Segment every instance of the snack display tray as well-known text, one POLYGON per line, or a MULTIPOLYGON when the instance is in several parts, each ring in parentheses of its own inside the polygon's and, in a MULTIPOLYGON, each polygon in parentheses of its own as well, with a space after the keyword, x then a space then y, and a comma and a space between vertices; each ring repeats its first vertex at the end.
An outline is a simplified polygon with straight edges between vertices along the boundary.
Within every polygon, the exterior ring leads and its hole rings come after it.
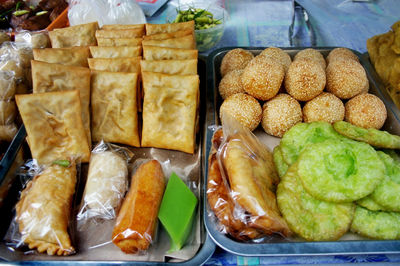
MULTIPOLYGON (((213 214, 209 214, 210 210, 207 201, 206 188, 208 173, 208 160, 204 159, 204 201, 203 208, 206 229, 216 244, 225 250, 232 253, 243 256, 299 256, 361 254, 400 254, 400 240, 370 240, 354 235, 348 234, 342 237, 340 241, 309 242, 296 238, 285 239, 281 237, 275 237, 273 236, 258 243, 250 242, 240 242, 218 231, 216 219, 213 214)), ((213 133, 213 125, 220 125, 219 115, 219 108, 223 99, 219 96, 218 87, 221 78, 219 70, 222 59, 227 52, 235 48, 242 48, 251 51, 256 55, 264 49, 264 47, 225 47, 216 50, 208 56, 207 65, 207 99, 206 132, 205 151, 208 157, 211 147, 211 141, 213 133)), ((353 51, 359 58, 366 71, 370 84, 369 92, 374 94, 381 98, 386 105, 388 116, 383 129, 395 134, 400 135, 400 113, 383 86, 372 65, 370 64, 368 54, 363 54, 353 51)), ((329 51, 337 47, 312 47, 319 51, 326 57, 329 51)), ((282 48, 293 57, 299 51, 304 48, 282 48)), ((274 140, 275 146, 279 140, 274 140)), ((270 143, 269 148, 273 148, 270 143)))
MULTIPOLYGON (((205 77, 206 68, 205 67, 205 59, 199 58, 198 72, 200 77, 201 104, 200 105, 200 122, 199 131, 197 135, 197 143, 198 147, 196 150, 193 158, 200 158, 196 163, 198 172, 199 188, 199 195, 200 195, 198 216, 200 225, 201 243, 198 251, 193 257, 187 260, 171 260, 167 262, 153 261, 139 261, 136 259, 130 260, 125 257, 120 260, 110 259, 94 260, 82 260, 74 256, 66 257, 48 256, 44 254, 40 255, 35 255, 34 258, 40 258, 29 260, 20 256, 24 256, 22 252, 13 252, 8 248, 3 239, 13 216, 13 209, 19 196, 20 182, 13 171, 21 165, 16 165, 15 159, 19 150, 25 145, 26 132, 24 126, 21 127, 6 153, 0 167, 0 189, 4 182, 5 178, 11 176, 14 180, 12 185, 9 189, 8 194, 0 208, 0 213, 1 217, 0 222, 0 263, 15 264, 44 265, 52 264, 57 265, 62 264, 66 265, 87 264, 99 264, 103 265, 114 264, 155 265, 202 265, 211 257, 215 250, 215 245, 205 229, 202 209, 203 202, 201 198, 203 194, 203 179, 201 178, 203 174, 203 159, 205 155, 204 146, 205 148, 204 139, 205 131, 204 124, 206 112, 205 95, 206 82, 205 77)), ((148 148, 140 148, 137 154, 149 154, 148 148)), ((171 151, 171 157, 183 156, 180 152, 171 151)), ((167 154, 170 152, 164 149, 163 153, 167 154)))

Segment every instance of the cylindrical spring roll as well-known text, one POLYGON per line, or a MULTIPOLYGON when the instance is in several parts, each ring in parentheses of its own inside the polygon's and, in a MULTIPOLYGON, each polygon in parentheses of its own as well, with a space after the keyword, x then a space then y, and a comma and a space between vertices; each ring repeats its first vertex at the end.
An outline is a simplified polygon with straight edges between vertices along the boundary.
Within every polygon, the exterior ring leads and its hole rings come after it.
POLYGON ((160 163, 154 159, 141 165, 132 177, 130 189, 123 203, 117 218, 116 224, 113 231, 112 238, 113 243, 119 247, 124 253, 136 253, 139 251, 147 250, 154 237, 155 228, 157 217, 165 186, 164 175, 160 163))

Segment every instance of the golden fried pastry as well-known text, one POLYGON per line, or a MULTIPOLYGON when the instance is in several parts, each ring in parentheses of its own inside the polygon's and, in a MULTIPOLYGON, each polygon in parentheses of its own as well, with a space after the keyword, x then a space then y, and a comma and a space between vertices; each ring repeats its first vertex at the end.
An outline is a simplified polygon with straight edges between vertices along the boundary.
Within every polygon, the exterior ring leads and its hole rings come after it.
POLYGON ((142 52, 142 47, 140 46, 90 46, 89 48, 91 54, 93 58, 116 58, 135 57, 140 56, 142 52))
POLYGON ((361 64, 354 60, 336 60, 329 63, 326 69, 326 90, 333 94, 341 99, 349 99, 357 95, 366 90, 369 85, 369 82, 365 70, 361 64))
POLYGON ((140 64, 142 71, 168 74, 181 75, 193 75, 197 74, 197 59, 189 59, 187 60, 141 60, 140 64))
POLYGON ((153 240, 157 222, 157 217, 163 194, 165 187, 164 175, 160 163, 154 159, 141 165, 136 171, 131 180, 131 185, 128 193, 124 200, 115 225, 112 235, 112 242, 120 248, 124 253, 135 253, 148 249, 153 240))
POLYGON ((348 101, 345 105, 345 121, 349 122, 357 126, 365 128, 371 128, 380 129, 383 125, 386 120, 387 116, 387 111, 385 106, 381 99, 376 96, 372 94, 365 93, 356 96, 348 101))
POLYGON ((225 99, 234 94, 239 93, 243 93, 245 92, 241 81, 241 75, 244 71, 241 69, 236 69, 238 70, 233 70, 227 73, 221 80, 219 86, 219 92, 222 98, 225 99))
POLYGON ((52 48, 58 48, 78 46, 89 46, 97 44, 95 35, 98 25, 97 21, 92 23, 84 24, 62 28, 56 29, 49 32, 49 37, 51 42, 52 48))
POLYGON ((95 37, 98 38, 137 38, 142 37, 145 33, 143 28, 137 28, 133 29, 117 29, 97 30, 95 33, 95 37))
POLYGON ((310 60, 315 62, 320 65, 325 71, 326 66, 326 62, 322 54, 318 51, 312 48, 308 48, 300 51, 295 55, 294 60, 310 60))
POLYGON ((229 72, 236 69, 244 69, 247 65, 254 57, 254 55, 249 51, 245 50, 241 48, 236 48, 226 53, 222 60, 220 68, 220 72, 222 77, 224 76, 229 72))
POLYGON ((345 108, 343 102, 337 97, 330 93, 324 92, 319 95, 305 104, 303 108, 303 114, 304 122, 309 123, 316 121, 323 121, 327 122, 332 123, 336 121, 340 121, 344 119, 345 112, 345 108))
POLYGON ((125 144, 137 147, 140 146, 138 127, 137 104, 137 87, 138 73, 109 72, 101 71, 92 71, 91 82, 91 94, 92 128, 92 141, 98 141, 103 140, 107 142, 112 142, 125 144))
POLYGON ((145 24, 112 24, 108 25, 103 25, 101 29, 104 30, 115 30, 132 29, 145 29, 145 24))
POLYGON ((166 33, 160 33, 151 35, 147 35, 143 36, 143 40, 162 40, 174 38, 181 37, 189 35, 193 35, 193 30, 189 29, 185 29, 187 30, 182 30, 174 32, 166 33))
POLYGON ((178 60, 193 59, 197 59, 198 55, 198 50, 192 49, 187 49, 171 48, 152 46, 143 46, 143 58, 146 60, 178 60))
POLYGON ((89 68, 92 70, 106 71, 113 72, 125 72, 140 73, 141 69, 140 66, 140 62, 142 58, 141 56, 136 56, 138 57, 115 58, 89 58, 88 60, 89 68))
POLYGON ((289 55, 283 50, 279 48, 275 47, 271 47, 264 49, 259 55, 259 57, 263 58, 264 57, 272 59, 277 61, 283 65, 285 72, 286 73, 292 61, 289 55))
POLYGON ((67 158, 79 159, 83 162, 88 162, 90 157, 90 150, 82 120, 82 113, 78 89, 70 91, 61 91, 20 95, 16 95, 16 102, 27 132, 28 142, 32 154, 32 158, 37 160, 39 164, 51 163, 61 158, 67 158))
POLYGON ((7 100, 13 99, 15 95, 16 91, 16 81, 12 72, 6 71, 0 71, 0 99, 7 100))
POLYGON ((196 47, 196 42, 192 35, 187 35, 185 36, 168 39, 159 40, 155 39, 149 40, 144 40, 143 39, 142 44, 148 46, 154 46, 171 48, 190 49, 195 49, 196 47))
POLYGON ((146 23, 146 35, 151 35, 161 33, 169 33, 184 30, 189 30, 194 31, 194 20, 190 21, 177 23, 157 24, 152 24, 146 23))
POLYGON ((99 37, 97 40, 98 46, 140 46, 142 43, 142 38, 104 38, 99 37))
POLYGON ((232 116, 245 127, 252 131, 257 128, 261 121, 262 113, 262 109, 260 103, 253 97, 247 94, 242 93, 238 93, 232 95, 226 99, 225 99, 220 108, 220 117, 222 121, 225 113, 226 113, 232 116))
POLYGON ((144 92, 143 113, 142 147, 153 147, 183 151, 187 153, 194 153, 195 143, 195 129, 196 115, 198 106, 199 88, 199 79, 198 75, 172 75, 150 72, 142 72, 143 88, 144 92))
POLYGON ((244 69, 241 79, 245 92, 251 95, 257 99, 265 101, 270 99, 274 97, 278 92, 280 88, 285 75, 284 69, 283 65, 276 61, 272 59, 257 57, 252 60, 249 63, 244 69))
POLYGON ((33 60, 31 63, 32 69, 33 92, 37 93, 72 90, 79 90, 82 114, 82 119, 89 144, 91 144, 90 121, 90 114, 89 110, 90 100, 90 71, 88 68, 47 63, 33 60))
POLYGON ((64 65, 75 66, 88 67, 87 59, 89 58, 90 54, 88 47, 71 47, 69 48, 51 48, 37 49, 33 49, 34 60, 39 61, 50 63, 55 63, 64 65))
POLYGON ((346 48, 340 47, 341 48, 336 48, 330 51, 326 59, 328 64, 331 62, 338 60, 352 60, 358 62, 359 62, 359 60, 357 56, 350 50, 346 48))
POLYGON ((286 74, 285 81, 285 87, 287 92, 294 98, 299 101, 308 101, 312 99, 318 95, 324 90, 326 82, 326 78, 325 71, 319 64, 315 64, 313 61, 295 60, 290 66, 286 74))
POLYGON ((302 121, 302 111, 299 102, 289 95, 284 93, 279 94, 264 104, 263 107, 262 119, 261 124, 265 132, 271 135, 278 137, 282 137, 284 133, 296 124, 302 121))
POLYGON ((22 191, 20 199, 16 206, 16 217, 23 242, 28 245, 30 249, 37 249, 40 253, 45 252, 49 255, 69 255, 75 253, 68 232, 68 226, 72 203, 72 198, 75 191, 76 177, 76 167, 73 162, 69 167, 66 167, 55 164, 47 167, 43 171, 27 184, 26 188, 22 191))

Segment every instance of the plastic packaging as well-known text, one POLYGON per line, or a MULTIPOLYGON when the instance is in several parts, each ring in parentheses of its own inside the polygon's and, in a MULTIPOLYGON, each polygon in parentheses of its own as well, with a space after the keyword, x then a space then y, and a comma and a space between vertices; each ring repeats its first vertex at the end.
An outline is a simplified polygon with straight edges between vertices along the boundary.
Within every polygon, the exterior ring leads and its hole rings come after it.
POLYGON ((242 126, 232 117, 224 114, 222 123, 224 128, 215 131, 212 141, 212 150, 209 157, 209 169, 207 189, 207 199, 213 215, 219 220, 220 232, 228 233, 238 240, 245 240, 256 239, 273 234, 287 236, 291 234, 290 230, 278 210, 275 193, 276 186, 279 180, 273 161, 272 155, 268 148, 258 140, 256 136, 242 126))
POLYGON ((84 225, 92 219, 95 224, 101 219, 108 220, 115 219, 122 201, 128 188, 128 164, 133 155, 128 149, 120 147, 116 145, 105 143, 102 140, 93 150, 91 156, 85 189, 80 210, 77 216, 78 224, 78 230, 83 230, 84 225))
POLYGON ((35 160, 29 160, 22 168, 19 174, 22 182, 25 186, 21 193, 20 199, 16 205, 16 214, 5 237, 6 242, 10 248, 19 248, 26 245, 31 249, 36 249, 40 253, 46 253, 49 255, 70 255, 76 252, 71 243, 71 238, 69 234, 70 216, 72 208, 73 197, 77 180, 77 171, 76 164, 67 160, 59 160, 50 165, 39 166, 35 160))
POLYGON ((71 0, 68 14, 69 22, 71 26, 93 22, 98 22, 100 27, 106 24, 141 24, 146 23, 146 20, 142 10, 136 2, 137 1, 125 0, 71 0))
POLYGON ((20 31, 15 34, 15 42, 19 42, 28 44, 31 48, 47 48, 51 46, 50 41, 47 30, 43 30, 41 31, 20 31))

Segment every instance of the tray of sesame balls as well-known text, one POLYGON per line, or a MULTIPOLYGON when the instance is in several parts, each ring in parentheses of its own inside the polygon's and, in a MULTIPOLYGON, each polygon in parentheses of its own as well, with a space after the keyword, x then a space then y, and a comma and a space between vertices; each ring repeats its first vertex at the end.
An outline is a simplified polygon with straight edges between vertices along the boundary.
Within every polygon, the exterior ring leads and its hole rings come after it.
POLYGON ((216 244, 229 252, 246 256, 273 256, 400 253, 400 157, 397 152, 400 147, 400 113, 386 93, 366 55, 342 47, 307 48, 245 47, 226 47, 214 51, 207 58, 207 105, 205 155, 204 219, 207 231, 216 244))

